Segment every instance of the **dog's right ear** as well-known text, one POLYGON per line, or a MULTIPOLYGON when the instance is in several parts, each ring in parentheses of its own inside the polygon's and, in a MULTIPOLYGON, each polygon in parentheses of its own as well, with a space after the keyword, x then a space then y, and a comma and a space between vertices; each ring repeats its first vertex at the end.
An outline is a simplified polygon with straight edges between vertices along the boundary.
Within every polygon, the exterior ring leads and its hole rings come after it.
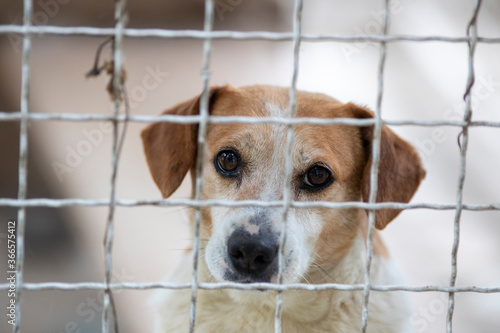
MULTIPOLYGON (((164 122, 152 123, 142 131, 141 135, 147 162, 154 181, 160 190, 164 198, 168 197, 179 187, 188 171, 195 166, 197 147, 197 138, 198 124, 185 124, 164 122)), ((172 115, 182 115, 187 116, 199 114, 200 104, 200 95, 194 98, 176 105, 162 113, 172 115)), ((209 106, 209 113, 215 101, 226 87, 214 87, 210 89, 209 106)))
MULTIPOLYGON (((417 152, 412 145, 400 137, 387 127, 382 127, 380 142, 380 159, 379 163, 377 197, 375 202, 395 202, 408 203, 424 178, 426 173, 424 169, 420 158, 417 152)), ((372 155, 373 126, 360 127, 365 153, 366 162, 361 187, 364 202, 369 202, 370 188, 370 179, 372 155)), ((375 226, 379 229, 383 229, 402 211, 394 209, 378 209, 375 214, 375 226)), ((349 103, 344 106, 349 109, 354 118, 363 119, 374 118, 374 113, 368 109, 349 103)))

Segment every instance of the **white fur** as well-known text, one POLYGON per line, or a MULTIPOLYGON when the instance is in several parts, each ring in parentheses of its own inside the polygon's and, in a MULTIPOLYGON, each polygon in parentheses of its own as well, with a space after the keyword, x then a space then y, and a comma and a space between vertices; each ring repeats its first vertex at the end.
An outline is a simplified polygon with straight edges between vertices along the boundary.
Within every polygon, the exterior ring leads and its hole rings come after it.
MULTIPOLYGON (((218 290, 200 290, 198 291, 196 331, 204 333, 213 332, 248 332, 273 333, 276 292, 241 291, 224 289, 218 290)), ((319 332, 359 332, 361 326, 362 292, 329 291, 319 292, 290 290, 284 292, 283 320, 282 325, 283 332, 290 333, 319 332)), ((401 292, 371 292, 370 296, 368 318, 368 333, 396 333, 413 332, 408 319, 410 315, 410 306, 406 295, 401 292)), ((158 293, 154 303, 155 309, 158 313, 155 332, 183 333, 188 331, 191 290, 164 290, 158 293)), ((351 284, 363 283, 363 269, 365 262, 365 246, 362 240, 358 239, 349 253, 330 274, 329 279, 333 279, 336 283, 351 284)), ((372 263, 371 284, 399 284, 403 282, 397 265, 389 260, 375 256, 372 263)), ((188 253, 174 272, 167 280, 176 283, 189 283, 192 278, 192 254, 188 253)), ((207 267, 200 261, 200 276, 207 274, 207 267)))

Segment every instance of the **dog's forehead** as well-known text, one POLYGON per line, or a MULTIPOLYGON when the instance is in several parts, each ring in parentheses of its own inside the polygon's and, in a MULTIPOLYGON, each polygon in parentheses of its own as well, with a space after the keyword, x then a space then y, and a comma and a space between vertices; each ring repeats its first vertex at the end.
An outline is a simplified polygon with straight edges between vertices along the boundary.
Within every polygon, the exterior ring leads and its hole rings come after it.
MULTIPOLYGON (((290 100, 288 88, 260 85, 238 88, 228 87, 218 96, 211 115, 222 116, 235 115, 239 116, 262 117, 289 117, 289 104, 290 100)), ((296 117, 318 117, 323 118, 332 117, 349 116, 334 108, 342 103, 327 95, 319 93, 313 93, 302 91, 296 91, 296 117)))
MULTIPOLYGON (((232 88, 220 95, 211 111, 214 116, 243 116, 261 118, 267 117, 278 118, 289 118, 289 92, 288 88, 265 86, 252 86, 238 89, 232 88)), ((241 123, 233 123, 231 124, 212 124, 209 128, 207 140, 214 149, 218 149, 222 146, 249 147, 256 149, 269 150, 284 149, 286 144, 287 125, 272 123, 249 124, 241 123)), ((348 126, 296 125, 294 133, 294 150, 305 158, 312 158, 328 147, 333 154, 340 156, 353 149, 352 144, 357 144, 356 136, 359 136, 357 128, 348 126)), ((309 117, 325 118, 346 117, 352 117, 342 106, 340 102, 328 96, 321 94, 297 91, 296 100, 296 118, 309 117)))
MULTIPOLYGON (((211 110, 211 116, 239 116, 257 118, 288 118, 290 110, 289 105, 289 92, 288 88, 268 86, 248 86, 250 87, 236 88, 228 87, 218 96, 211 110)), ((213 124, 209 125, 208 139, 213 141, 234 136, 239 140, 244 139, 248 141, 252 136, 256 139, 268 139, 271 133, 271 139, 277 140, 287 131, 283 131, 288 128, 282 124, 270 123, 248 124, 238 122, 229 124, 213 124)), ((350 117, 340 106, 343 105, 327 95, 298 91, 296 91, 296 118, 309 117, 325 118, 342 117, 350 117)), ((299 131, 310 126, 295 126, 299 131)))

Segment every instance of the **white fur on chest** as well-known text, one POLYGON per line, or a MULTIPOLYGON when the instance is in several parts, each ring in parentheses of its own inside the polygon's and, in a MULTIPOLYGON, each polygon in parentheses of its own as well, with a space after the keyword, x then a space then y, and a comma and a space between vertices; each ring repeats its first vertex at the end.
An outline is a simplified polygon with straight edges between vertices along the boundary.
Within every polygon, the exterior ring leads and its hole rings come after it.
MULTIPOLYGON (((200 333, 239 332, 250 332, 274 333, 274 323, 276 292, 243 291, 220 289, 222 290, 199 290, 197 306, 196 331, 200 333)), ((290 333, 315 332, 359 332, 361 327, 362 292, 330 291, 315 292, 307 291, 291 290, 284 292, 282 323, 283 332, 290 333)), ((368 331, 373 333, 406 332, 413 332, 408 320, 411 309, 407 296, 401 292, 372 292, 370 296, 368 331)), ((153 305, 157 314, 156 333, 179 333, 188 331, 191 293, 189 290, 163 290, 157 293, 153 305)), ((363 279, 364 255, 353 249, 329 276, 335 280, 330 282, 352 284, 362 283, 363 279)), ((394 262, 375 256, 373 260, 371 278, 372 284, 399 284, 403 282, 398 267, 394 262)), ((185 283, 191 281, 192 255, 188 253, 168 282, 185 283)), ((208 281, 206 267, 201 263, 199 276, 201 281, 208 281)))

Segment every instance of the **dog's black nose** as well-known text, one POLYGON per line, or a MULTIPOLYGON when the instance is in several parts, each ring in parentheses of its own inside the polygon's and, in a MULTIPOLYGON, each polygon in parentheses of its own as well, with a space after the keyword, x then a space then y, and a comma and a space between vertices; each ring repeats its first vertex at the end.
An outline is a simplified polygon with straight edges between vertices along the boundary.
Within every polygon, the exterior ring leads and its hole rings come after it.
POLYGON ((263 273, 266 269, 273 262, 277 255, 278 246, 275 238, 265 234, 263 235, 260 233, 254 235, 240 229, 233 232, 228 241, 228 251, 229 257, 234 267, 239 273, 255 275, 263 273))

